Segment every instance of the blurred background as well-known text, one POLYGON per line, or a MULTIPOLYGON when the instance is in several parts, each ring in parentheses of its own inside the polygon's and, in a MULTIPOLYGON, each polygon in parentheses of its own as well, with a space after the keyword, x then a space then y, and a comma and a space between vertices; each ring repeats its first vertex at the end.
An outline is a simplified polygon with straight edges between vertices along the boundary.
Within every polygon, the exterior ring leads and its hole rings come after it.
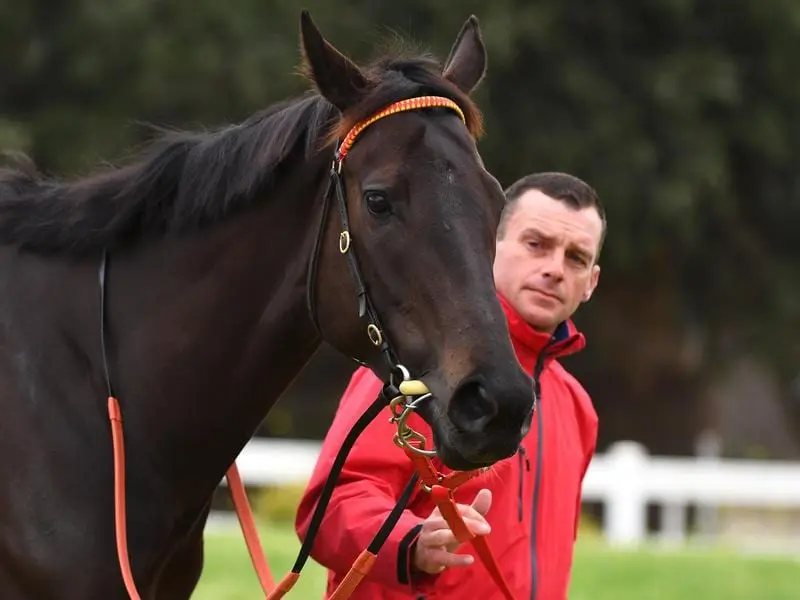
MULTIPOLYGON (((483 159, 504 187, 529 171, 564 170, 592 183, 607 207, 609 228, 598 291, 574 318, 589 340, 586 351, 564 362, 592 394, 600 420, 599 454, 587 480, 585 528, 595 525, 604 544, 640 548, 654 538, 683 548, 695 538, 735 548, 800 555, 800 238, 800 9, 796 0, 495 0, 293 1, 281 0, 0 0, 0 148, 25 152, 46 172, 71 178, 120 159, 146 138, 141 122, 188 128, 209 128, 240 120, 273 102, 305 91, 307 83, 297 74, 299 13, 305 7, 332 43, 356 60, 367 60, 401 35, 443 59, 464 20, 473 12, 479 18, 489 57, 488 76, 475 96, 485 116, 487 134, 479 144, 483 159)), ((324 347, 266 419, 256 441, 303 440, 311 444, 322 438, 354 365, 324 347)), ((290 508, 293 495, 281 492, 283 480, 253 469, 254 493, 290 508)), ((777 577, 773 571, 758 571, 752 592, 730 598, 799 598, 800 583, 791 594, 763 587, 777 577)), ((637 598, 707 597, 722 592, 670 591, 654 583, 639 589, 637 598)), ((574 598, 583 598, 590 566, 578 555, 574 598)), ((606 584, 610 598, 624 598, 620 581, 606 584)), ((292 465, 290 446, 280 446, 283 464, 292 465)), ((216 597, 238 597, 221 583, 216 597)), ((740 567, 725 567, 719 585, 740 567)), ((243 577, 252 577, 242 553, 243 577)), ((264 508, 264 520, 281 518, 264 508)))

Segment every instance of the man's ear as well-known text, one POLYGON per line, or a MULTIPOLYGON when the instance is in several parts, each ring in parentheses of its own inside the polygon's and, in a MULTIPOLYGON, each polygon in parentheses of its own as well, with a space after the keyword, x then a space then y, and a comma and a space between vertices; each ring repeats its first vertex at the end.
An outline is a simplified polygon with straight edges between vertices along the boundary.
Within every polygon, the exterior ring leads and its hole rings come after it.
POLYGON ((301 12, 301 47, 305 71, 314 82, 321 95, 342 111, 351 106, 359 100, 368 85, 368 81, 357 65, 340 52, 324 38, 306 10, 301 12))
POLYGON ((487 62, 487 53, 481 35, 479 23, 477 17, 471 15, 463 25, 451 49, 443 70, 443 76, 467 94, 471 93, 481 81, 485 75, 487 62))
POLYGON ((588 302, 593 294, 599 282, 600 270, 600 266, 596 264, 592 268, 592 273, 590 277, 590 281, 588 286, 584 293, 582 300, 584 302, 588 302))

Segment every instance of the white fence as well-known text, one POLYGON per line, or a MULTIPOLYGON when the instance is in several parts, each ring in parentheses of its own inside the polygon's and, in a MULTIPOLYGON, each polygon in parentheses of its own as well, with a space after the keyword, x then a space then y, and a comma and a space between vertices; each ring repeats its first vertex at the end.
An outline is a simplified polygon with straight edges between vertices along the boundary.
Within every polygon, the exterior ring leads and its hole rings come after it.
POLYGON ((800 509, 800 463, 757 460, 741 460, 706 458, 680 458, 649 456, 641 445, 631 442, 619 442, 611 447, 606 454, 596 456, 587 472, 583 489, 584 499, 603 502, 606 506, 604 529, 607 540, 616 545, 634 545, 646 538, 645 511, 648 503, 660 505, 664 508, 661 536, 664 540, 680 542, 686 535, 685 506, 689 504, 710 507, 723 506, 732 507, 800 509))
MULTIPOLYGON (((605 505, 604 532, 609 543, 620 545, 636 545, 646 538, 646 508, 648 503, 660 505, 664 508, 661 535, 664 540, 680 542, 686 534, 685 506, 690 503, 695 505, 737 507, 800 509, 800 462, 759 461, 755 460, 722 460, 714 458, 680 458, 649 456, 641 445, 631 442, 619 442, 611 447, 607 453, 596 455, 587 473, 584 483, 584 500, 601 502, 605 505)), ((253 486, 306 482, 313 469, 320 446, 317 442, 256 438, 247 445, 237 460, 243 482, 253 486)))

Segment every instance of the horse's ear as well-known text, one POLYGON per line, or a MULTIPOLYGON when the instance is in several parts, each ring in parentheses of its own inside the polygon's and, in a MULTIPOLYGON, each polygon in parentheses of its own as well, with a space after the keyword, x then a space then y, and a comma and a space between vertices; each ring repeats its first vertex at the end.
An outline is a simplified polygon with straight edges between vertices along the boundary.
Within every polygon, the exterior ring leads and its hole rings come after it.
POLYGON ((487 62, 487 54, 481 34, 478 20, 475 15, 471 15, 463 25, 451 49, 443 70, 443 76, 452 82, 464 92, 469 95, 481 81, 485 75, 487 62))
POLYGON ((357 102, 364 92, 367 85, 367 79, 353 62, 342 54, 326 40, 312 20, 308 11, 303 10, 301 14, 301 44, 305 70, 316 85, 321 95, 342 111, 357 102))

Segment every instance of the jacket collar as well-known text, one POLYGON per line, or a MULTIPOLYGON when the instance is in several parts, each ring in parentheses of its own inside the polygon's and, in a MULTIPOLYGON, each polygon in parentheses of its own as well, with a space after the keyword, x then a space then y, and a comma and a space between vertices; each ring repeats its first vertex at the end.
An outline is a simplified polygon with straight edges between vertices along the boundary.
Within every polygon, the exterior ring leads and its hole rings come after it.
POLYGON ((506 316, 513 345, 521 362, 526 369, 532 369, 540 355, 544 355, 545 361, 570 355, 578 352, 585 348, 586 342, 584 335, 579 332, 571 319, 562 322, 556 329, 552 336, 534 329, 530 326, 503 295, 498 292, 497 295, 506 316))

